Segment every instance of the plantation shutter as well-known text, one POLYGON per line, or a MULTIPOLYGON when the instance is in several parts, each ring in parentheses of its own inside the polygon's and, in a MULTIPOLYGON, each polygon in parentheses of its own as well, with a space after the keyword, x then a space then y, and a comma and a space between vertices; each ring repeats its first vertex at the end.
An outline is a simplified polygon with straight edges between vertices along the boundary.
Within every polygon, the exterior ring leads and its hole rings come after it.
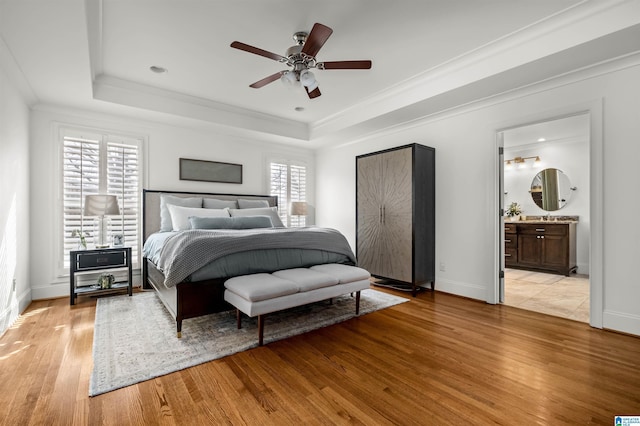
MULTIPOLYGON (((297 165, 291 165, 289 168, 290 173, 289 199, 289 203, 293 201, 306 201, 306 167, 297 165)), ((297 227, 303 227, 306 223, 306 216, 290 216, 290 226, 297 227)))
POLYGON ((87 195, 101 194, 117 195, 121 216, 110 216, 109 235, 118 234, 124 235, 124 245, 132 247, 132 261, 134 268, 138 263, 140 226, 139 221, 139 196, 141 189, 139 163, 140 141, 132 138, 117 138, 102 134, 75 136, 70 132, 62 137, 62 182, 62 246, 60 263, 64 269, 69 269, 69 251, 78 249, 78 237, 72 237, 73 230, 81 232, 85 236, 88 247, 92 247, 98 239, 97 230, 94 225, 94 218, 82 216, 84 200, 87 195))
POLYGON ((140 210, 139 205, 140 189, 138 159, 138 146, 119 142, 107 142, 107 194, 117 195, 121 215, 111 218, 109 235, 118 234, 123 235, 125 245, 132 248, 133 265, 137 264, 139 233, 138 219, 140 210))
POLYGON ((284 224, 288 226, 295 227, 306 226, 306 216, 291 216, 289 213, 289 206, 292 201, 306 201, 306 166, 290 164, 286 162, 270 162, 270 195, 278 196, 278 212, 284 224))
POLYGON ((77 249, 78 238, 71 236, 74 230, 91 235, 86 237, 88 244, 93 244, 93 222, 82 216, 84 199, 86 195, 99 193, 100 143, 99 139, 86 139, 65 137, 63 147, 63 259, 65 268, 69 268, 69 251, 77 249))

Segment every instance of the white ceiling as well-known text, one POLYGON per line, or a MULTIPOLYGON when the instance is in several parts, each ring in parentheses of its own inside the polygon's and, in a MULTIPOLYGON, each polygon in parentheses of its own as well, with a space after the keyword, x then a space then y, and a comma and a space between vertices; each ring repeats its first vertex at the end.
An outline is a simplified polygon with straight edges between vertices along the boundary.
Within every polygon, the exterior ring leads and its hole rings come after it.
POLYGON ((538 146, 542 143, 553 143, 573 141, 585 141, 589 139, 590 121, 588 113, 584 113, 542 122, 534 123, 510 129, 503 131, 503 140, 505 148, 521 148, 525 147, 538 146))
POLYGON ((65 106, 166 122, 185 122, 216 127, 219 131, 315 148, 382 127, 492 95, 588 65, 640 50, 640 0, 349 0, 0 0, 0 48, 8 53, 33 105, 65 106), (257 90, 248 85, 285 68, 281 63, 229 47, 234 39, 281 55, 293 44, 292 33, 309 30, 316 21, 331 27, 334 32, 317 56, 319 61, 371 59, 372 70, 316 70, 322 96, 311 101, 301 89, 290 90, 277 81, 257 90), (153 65, 168 68, 167 74, 155 74, 148 69, 153 65))

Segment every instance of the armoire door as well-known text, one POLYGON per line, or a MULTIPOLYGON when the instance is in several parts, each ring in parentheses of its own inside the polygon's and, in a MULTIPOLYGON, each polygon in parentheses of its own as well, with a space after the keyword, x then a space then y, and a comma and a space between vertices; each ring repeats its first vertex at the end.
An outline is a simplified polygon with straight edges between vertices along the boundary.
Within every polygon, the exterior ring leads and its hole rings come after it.
POLYGON ((382 276, 404 282, 413 282, 413 277, 412 235, 413 223, 413 202, 412 198, 413 160, 413 150, 408 148, 382 153, 382 246, 380 250, 382 254, 382 276))
POLYGON ((372 275, 411 283, 413 278, 412 255, 412 148, 407 148, 359 158, 357 164, 357 204, 358 265, 369 271, 372 275))
POLYGON ((358 158, 357 166, 357 251, 358 265, 367 270, 373 275, 382 275, 383 270, 381 263, 383 243, 382 226, 382 160, 380 154, 358 158))

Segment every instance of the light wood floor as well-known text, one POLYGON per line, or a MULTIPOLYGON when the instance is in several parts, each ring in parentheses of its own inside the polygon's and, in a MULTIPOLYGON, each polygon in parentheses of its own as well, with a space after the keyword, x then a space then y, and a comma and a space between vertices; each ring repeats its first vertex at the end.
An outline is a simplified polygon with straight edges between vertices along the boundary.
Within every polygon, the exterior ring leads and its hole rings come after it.
POLYGON ((0 424, 12 425, 238 424, 261 425, 343 424, 508 425, 613 424, 614 414, 640 415, 640 338, 591 328, 586 324, 501 305, 493 305, 440 293, 425 292, 409 302, 301 336, 278 342, 92 398, 87 397, 90 372, 95 301, 86 300, 71 308, 67 299, 34 302, 17 323, 0 338, 0 424))

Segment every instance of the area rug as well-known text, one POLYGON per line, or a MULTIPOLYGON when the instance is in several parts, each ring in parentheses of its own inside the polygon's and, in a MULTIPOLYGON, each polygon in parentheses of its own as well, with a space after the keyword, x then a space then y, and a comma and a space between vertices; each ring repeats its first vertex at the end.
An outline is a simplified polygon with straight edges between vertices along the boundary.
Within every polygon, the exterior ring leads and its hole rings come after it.
MULTIPOLYGON (((176 337, 175 322, 154 292, 135 293, 132 297, 125 295, 99 299, 97 303, 93 347, 93 369, 90 380, 89 395, 94 396, 249 349, 258 346, 257 319, 243 316, 242 329, 238 330, 236 324, 235 310, 204 316, 183 321, 182 339, 176 337)), ((348 295, 334 298, 333 303, 321 302, 271 314, 266 319, 264 340, 265 344, 347 320, 355 316, 355 299, 348 295)), ((361 291, 360 315, 402 303, 409 300, 371 289, 361 291)))

